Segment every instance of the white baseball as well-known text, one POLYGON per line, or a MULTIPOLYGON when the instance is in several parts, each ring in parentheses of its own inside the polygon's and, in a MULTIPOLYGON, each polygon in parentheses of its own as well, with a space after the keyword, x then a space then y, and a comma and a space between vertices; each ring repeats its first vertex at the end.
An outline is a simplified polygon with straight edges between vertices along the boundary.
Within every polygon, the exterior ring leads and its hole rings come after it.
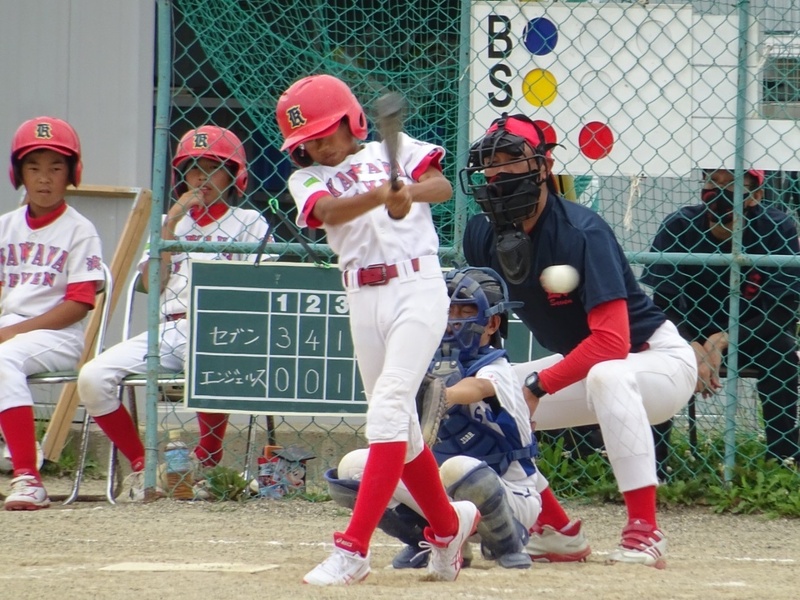
POLYGON ((545 290, 552 293, 568 293, 574 290, 578 285, 580 280, 580 276, 577 270, 573 267, 569 265, 554 265, 544 269, 540 277, 540 282, 545 290))

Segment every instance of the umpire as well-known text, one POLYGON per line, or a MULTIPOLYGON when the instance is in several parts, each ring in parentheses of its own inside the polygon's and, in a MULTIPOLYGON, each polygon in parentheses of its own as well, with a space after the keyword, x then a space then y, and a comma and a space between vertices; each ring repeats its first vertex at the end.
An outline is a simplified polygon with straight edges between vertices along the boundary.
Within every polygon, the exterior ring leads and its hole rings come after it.
POLYGON ((470 149, 467 167, 459 174, 464 192, 474 196, 483 212, 468 221, 463 240, 464 255, 470 265, 493 267, 507 281, 510 299, 525 303, 514 311, 542 345, 556 354, 514 367, 524 386, 523 390, 540 431, 599 423, 610 462, 626 506, 628 519, 618 547, 609 555, 610 561, 664 568, 667 541, 656 520, 656 471, 653 436, 650 425, 668 420, 686 404, 696 385, 697 369, 693 350, 641 289, 610 227, 593 210, 562 199, 549 190, 553 163, 549 153, 556 144, 546 144, 541 130, 525 116, 503 114, 470 149), (566 293, 546 290, 540 280, 543 270, 554 265, 571 265, 581 277, 576 288, 566 293))

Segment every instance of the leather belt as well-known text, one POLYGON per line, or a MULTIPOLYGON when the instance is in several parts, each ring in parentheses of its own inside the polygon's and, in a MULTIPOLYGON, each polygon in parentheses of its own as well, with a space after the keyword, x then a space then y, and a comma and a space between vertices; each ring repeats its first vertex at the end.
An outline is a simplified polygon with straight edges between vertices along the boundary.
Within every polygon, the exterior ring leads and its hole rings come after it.
POLYGON ((175 321, 186 318, 186 313, 176 313, 174 314, 170 314, 165 316, 165 321, 170 322, 175 321))
MULTIPOLYGON (((359 287, 366 286, 379 286, 387 284, 392 279, 398 277, 398 268, 396 264, 388 265, 384 263, 380 263, 356 270, 356 279, 359 287)), ((410 261, 413 272, 418 272, 420 267, 419 259, 415 258, 410 261)), ((353 271, 344 271, 344 281, 346 286, 350 286, 349 277, 353 271)))

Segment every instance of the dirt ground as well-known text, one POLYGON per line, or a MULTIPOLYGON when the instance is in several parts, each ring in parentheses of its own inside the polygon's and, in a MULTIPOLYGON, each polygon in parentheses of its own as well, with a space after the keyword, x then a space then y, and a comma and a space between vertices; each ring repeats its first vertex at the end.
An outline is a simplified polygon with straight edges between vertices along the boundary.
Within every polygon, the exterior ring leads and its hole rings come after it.
MULTIPOLYGON (((303 500, 279 501, 265 499, 239 503, 182 502, 164 499, 147 505, 113 505, 103 502, 81 502, 65 507, 56 502, 51 509, 27 513, 0 511, 0 528, 4 535, 0 575, 0 598, 29 599, 132 599, 303 598, 404 598, 533 599, 537 598, 604 599, 797 599, 800 581, 800 521, 714 515, 703 509, 673 510, 660 514, 671 545, 668 568, 662 571, 636 566, 603 564, 607 554, 614 546, 625 517, 621 506, 567 505, 571 514, 582 518, 594 552, 585 564, 536 564, 529 571, 507 571, 479 558, 453 583, 423 582, 419 571, 397 571, 387 568, 399 544, 378 531, 373 539, 372 574, 360 585, 348 588, 313 588, 300 583, 304 574, 330 552, 332 531, 345 527, 349 514, 330 502, 314 504, 303 500)), ((66 493, 71 482, 51 478, 45 482, 52 496, 66 493)), ((102 494, 102 480, 85 484, 81 493, 102 494)), ((8 477, 0 477, 0 490, 8 490, 8 477)))

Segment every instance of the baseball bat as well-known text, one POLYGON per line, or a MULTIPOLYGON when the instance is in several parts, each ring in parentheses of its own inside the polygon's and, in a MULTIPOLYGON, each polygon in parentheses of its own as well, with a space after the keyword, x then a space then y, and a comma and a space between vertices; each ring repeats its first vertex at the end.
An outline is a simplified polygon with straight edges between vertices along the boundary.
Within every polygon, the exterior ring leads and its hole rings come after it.
POLYGON ((383 142, 386 146, 390 167, 390 184, 393 190, 399 189, 398 180, 398 158, 400 139, 399 135, 402 131, 405 108, 405 102, 402 96, 395 92, 390 92, 377 99, 374 106, 376 117, 376 124, 383 142))

